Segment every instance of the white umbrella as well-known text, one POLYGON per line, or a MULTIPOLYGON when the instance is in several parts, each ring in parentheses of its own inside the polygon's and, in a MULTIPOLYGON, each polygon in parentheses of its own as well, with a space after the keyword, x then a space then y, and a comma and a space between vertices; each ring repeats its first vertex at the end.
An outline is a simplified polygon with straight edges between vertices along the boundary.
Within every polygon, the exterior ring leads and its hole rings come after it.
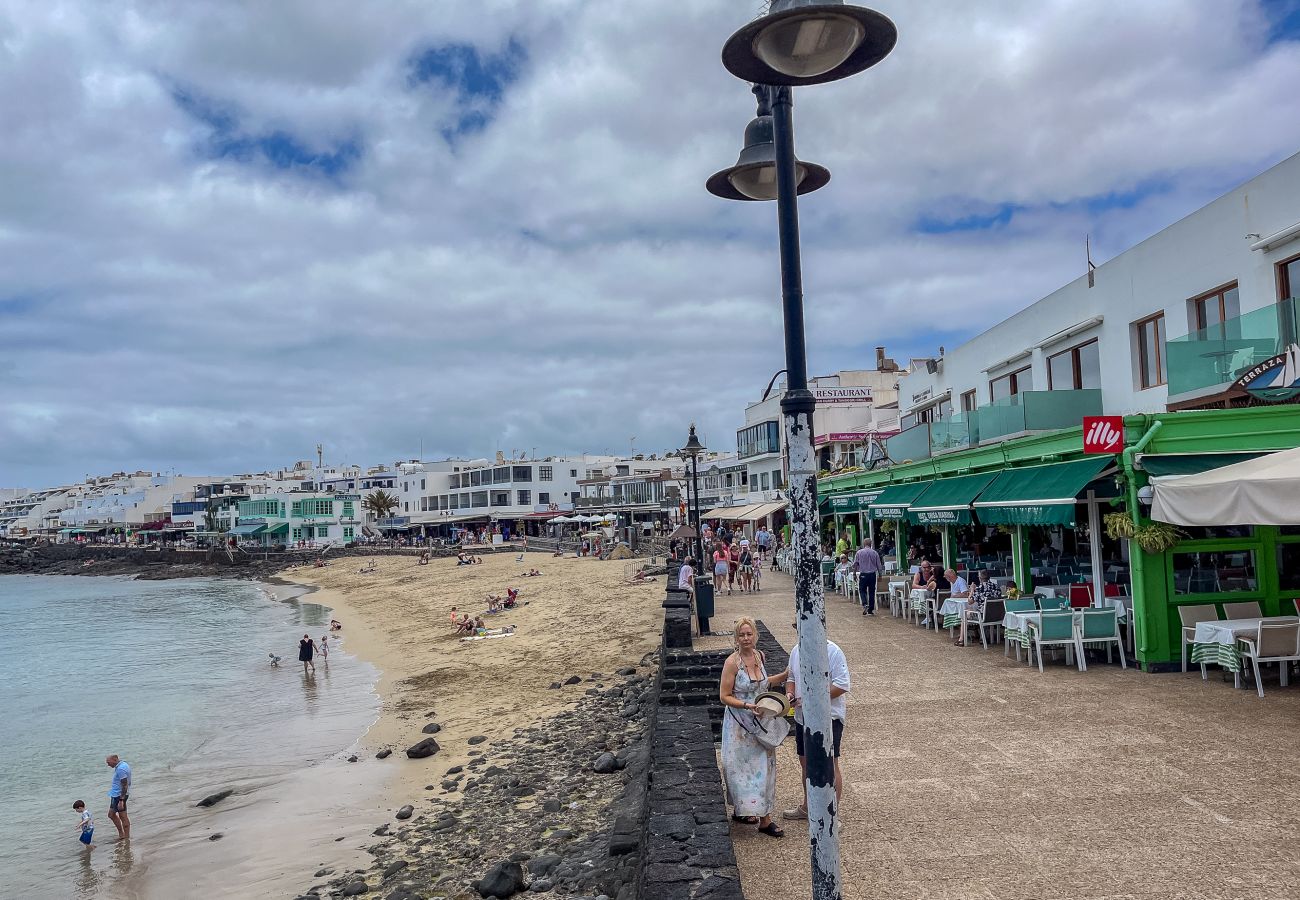
POLYGON ((1188 476, 1153 479, 1152 519, 1179 525, 1198 526, 1241 524, 1268 525, 1300 525, 1300 447, 1188 476))

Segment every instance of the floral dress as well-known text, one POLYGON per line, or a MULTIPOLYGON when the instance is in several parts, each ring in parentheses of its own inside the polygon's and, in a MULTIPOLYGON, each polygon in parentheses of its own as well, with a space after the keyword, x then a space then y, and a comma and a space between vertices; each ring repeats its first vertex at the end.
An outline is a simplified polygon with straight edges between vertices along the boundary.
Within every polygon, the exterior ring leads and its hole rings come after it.
MULTIPOLYGON (((753 712, 728 707, 723 718, 721 749, 722 770, 728 796, 737 816, 770 816, 775 806, 775 754, 751 735, 759 729, 753 712)), ((751 704, 761 692, 767 690, 767 673, 760 656, 760 679, 751 679, 743 663, 737 669, 733 694, 735 698, 751 704)))

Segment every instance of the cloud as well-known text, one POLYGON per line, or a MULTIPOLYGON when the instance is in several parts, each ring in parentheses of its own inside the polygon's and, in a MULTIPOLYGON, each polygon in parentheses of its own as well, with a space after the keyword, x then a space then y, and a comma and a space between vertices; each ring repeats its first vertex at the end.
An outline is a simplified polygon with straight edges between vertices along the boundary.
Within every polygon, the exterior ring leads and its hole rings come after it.
MULTIPOLYGON (((262 469, 309 456, 318 440, 335 462, 375 463, 417 453, 483 455, 499 448, 567 452, 677 447, 694 419, 712 447, 731 447, 745 407, 783 364, 774 207, 720 202, 702 189, 705 177, 734 160, 754 100, 719 64, 720 45, 757 7, 715 0, 685 4, 485 1, 473 4, 298 2, 62 2, 0 9, 0 268, 0 484, 40 484, 138 466, 211 473, 262 469)), ((877 68, 847 81, 796 92, 799 155, 831 168, 831 185, 801 202, 810 366, 816 373, 870 364, 877 343, 898 357, 960 342, 1081 273, 1084 233, 1100 262, 1298 149, 1300 121, 1281 115, 1300 70, 1294 4, 1248 0, 1008 0, 981 4, 880 2, 901 30, 897 50, 877 68)))

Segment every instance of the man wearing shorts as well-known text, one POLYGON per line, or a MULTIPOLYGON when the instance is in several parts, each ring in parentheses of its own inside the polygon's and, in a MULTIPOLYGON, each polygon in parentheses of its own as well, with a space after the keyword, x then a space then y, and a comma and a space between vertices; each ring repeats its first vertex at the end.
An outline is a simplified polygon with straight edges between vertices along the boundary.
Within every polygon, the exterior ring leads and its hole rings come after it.
POLYGON ((113 778, 108 796, 110 801, 109 817, 117 829, 120 840, 130 840, 130 822, 127 812, 131 774, 130 766, 115 753, 106 758, 106 764, 113 769, 113 778))
MULTIPOLYGON (((834 785, 838 805, 842 794, 842 774, 840 762, 841 741, 843 733, 847 707, 846 696, 850 689, 850 676, 845 655, 839 646, 828 639, 827 646, 829 665, 829 691, 832 726, 834 768, 834 785)), ((797 807, 785 810, 784 818, 788 820, 806 820, 808 815, 806 788, 806 758, 803 735, 802 702, 803 693, 799 683, 799 650, 797 643, 790 653, 787 680, 785 686, 786 695, 794 703, 796 726, 796 749, 802 770, 805 795, 803 803, 797 807)))

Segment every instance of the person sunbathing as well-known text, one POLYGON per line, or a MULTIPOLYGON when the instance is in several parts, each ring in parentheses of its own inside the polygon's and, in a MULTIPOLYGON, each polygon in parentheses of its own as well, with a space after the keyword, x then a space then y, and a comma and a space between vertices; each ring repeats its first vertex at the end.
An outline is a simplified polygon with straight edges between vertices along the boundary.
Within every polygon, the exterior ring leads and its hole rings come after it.
POLYGON ((524 577, 535 577, 542 576, 543 573, 534 568, 529 571, 530 572, 525 573, 524 577))

